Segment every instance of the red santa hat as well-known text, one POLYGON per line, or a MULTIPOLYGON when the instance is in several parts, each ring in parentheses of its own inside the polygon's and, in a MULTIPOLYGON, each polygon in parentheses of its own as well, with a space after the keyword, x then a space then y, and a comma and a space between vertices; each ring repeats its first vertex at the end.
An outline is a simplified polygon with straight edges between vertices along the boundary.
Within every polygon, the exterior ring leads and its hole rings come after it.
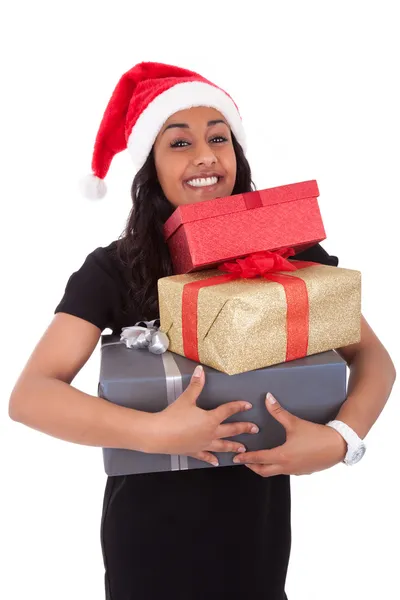
POLYGON ((153 62, 144 62, 135 66, 123 75, 119 81, 107 106, 96 137, 92 162, 92 173, 82 181, 82 191, 89 199, 102 198, 106 192, 106 186, 104 180, 114 156, 127 148, 133 160, 135 169, 139 170, 145 162, 158 134, 166 120, 177 111, 205 105, 217 109, 226 119, 242 148, 246 151, 246 140, 241 118, 236 104, 226 92, 197 73, 179 67, 153 62))

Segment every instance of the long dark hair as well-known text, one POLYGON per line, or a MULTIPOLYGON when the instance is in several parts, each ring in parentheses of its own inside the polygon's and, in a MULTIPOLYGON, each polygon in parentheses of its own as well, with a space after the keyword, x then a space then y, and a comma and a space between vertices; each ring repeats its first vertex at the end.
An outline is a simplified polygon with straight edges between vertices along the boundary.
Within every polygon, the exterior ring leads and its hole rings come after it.
MULTIPOLYGON (((127 269, 129 274, 129 306, 137 307, 142 318, 151 319, 158 315, 157 281, 162 277, 172 275, 173 271, 168 248, 163 236, 163 225, 173 212, 174 208, 164 194, 158 180, 156 170, 153 149, 143 166, 136 175, 133 181, 131 191, 133 206, 128 218, 125 229, 117 241, 117 250, 118 258, 127 269)), ((232 195, 252 191, 255 187, 251 177, 251 170, 242 148, 232 133, 232 138, 237 164, 237 172, 235 184, 232 195)))

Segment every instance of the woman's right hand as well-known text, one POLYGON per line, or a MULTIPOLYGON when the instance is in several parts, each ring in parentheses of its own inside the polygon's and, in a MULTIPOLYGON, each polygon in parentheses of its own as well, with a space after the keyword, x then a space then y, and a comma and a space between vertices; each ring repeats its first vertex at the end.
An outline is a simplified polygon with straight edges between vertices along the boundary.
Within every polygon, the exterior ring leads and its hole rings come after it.
POLYGON ((158 453, 188 455, 212 464, 218 464, 217 458, 210 452, 236 452, 245 451, 243 444, 222 439, 244 433, 258 433, 258 428, 254 423, 246 422, 239 422, 222 424, 227 418, 237 413, 251 409, 252 405, 244 401, 236 401, 223 404, 213 410, 203 410, 197 406, 197 400, 204 386, 205 380, 204 369, 199 365, 193 374, 190 384, 177 400, 162 411, 155 414, 153 419, 151 453, 158 453))

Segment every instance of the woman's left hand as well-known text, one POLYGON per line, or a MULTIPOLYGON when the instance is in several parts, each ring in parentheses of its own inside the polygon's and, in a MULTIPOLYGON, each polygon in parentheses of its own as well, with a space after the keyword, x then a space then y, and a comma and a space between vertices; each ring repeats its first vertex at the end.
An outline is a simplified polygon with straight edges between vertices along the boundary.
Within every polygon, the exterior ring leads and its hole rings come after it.
POLYGON ((272 397, 275 403, 268 401, 268 395, 266 399, 266 406, 270 413, 286 429, 286 443, 273 449, 250 452, 239 454, 233 459, 235 463, 243 464, 256 473, 264 477, 283 474, 290 475, 304 475, 330 468, 344 459, 347 451, 347 444, 340 434, 335 430, 325 425, 316 424, 299 418, 282 408, 277 400, 272 397))

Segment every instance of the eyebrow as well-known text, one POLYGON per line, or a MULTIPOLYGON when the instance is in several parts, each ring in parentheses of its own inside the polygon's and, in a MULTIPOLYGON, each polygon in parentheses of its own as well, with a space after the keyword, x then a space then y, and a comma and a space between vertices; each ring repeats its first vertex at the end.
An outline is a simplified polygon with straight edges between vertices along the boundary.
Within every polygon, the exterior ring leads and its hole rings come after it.
MULTIPOLYGON (((165 127, 163 131, 164 134, 168 129, 175 128, 184 128, 188 129, 190 128, 188 124, 186 123, 172 123, 165 127)), ((226 121, 225 121, 221 119, 218 119, 214 120, 208 121, 207 126, 210 127, 220 123, 227 125, 226 121)))

